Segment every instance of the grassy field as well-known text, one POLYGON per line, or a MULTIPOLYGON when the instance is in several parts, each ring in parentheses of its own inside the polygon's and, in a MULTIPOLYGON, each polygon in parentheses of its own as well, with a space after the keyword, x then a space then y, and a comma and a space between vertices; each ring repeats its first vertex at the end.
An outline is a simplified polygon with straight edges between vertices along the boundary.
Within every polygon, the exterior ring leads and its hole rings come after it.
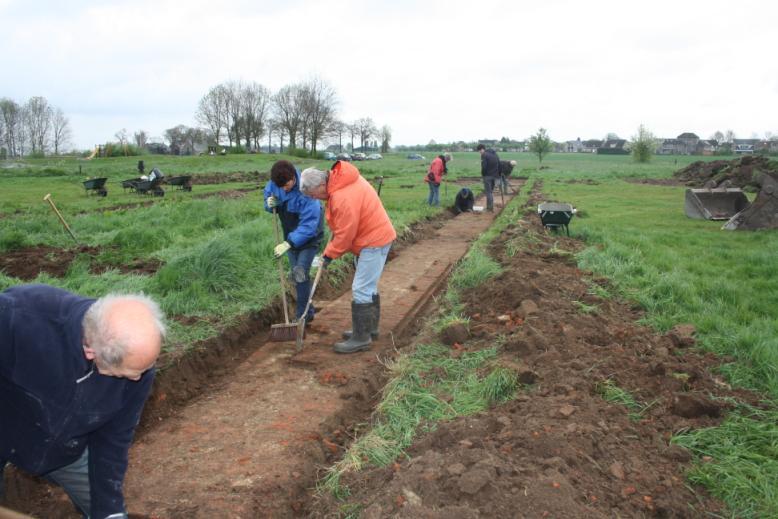
MULTIPOLYGON (((620 294, 646 308, 645 322, 663 332, 678 322, 695 324, 700 346, 732 358, 720 368, 731 383, 759 390, 768 402, 763 410, 739 405, 722 426, 708 430, 681 433, 673 440, 712 460, 696 467, 689 478, 705 484, 731 506, 733 516, 763 517, 778 513, 778 394, 778 278, 773 275, 778 251, 778 232, 724 232, 719 223, 690 220, 683 214, 683 188, 630 183, 634 178, 665 178, 700 157, 655 157, 650 164, 635 164, 630 157, 552 153, 541 165, 530 154, 501 154, 501 158, 519 160, 518 174, 542 181, 547 199, 570 202, 580 209, 570 231, 589 245, 577 258, 581 267, 609 277, 620 294)), ((237 317, 266 306, 279 292, 270 250, 273 244, 270 216, 262 210, 259 190, 238 198, 195 198, 196 194, 259 187, 250 181, 197 186, 192 194, 169 190, 162 200, 121 192, 118 181, 136 176, 137 158, 80 160, 42 160, 0 163, 0 252, 36 243, 69 248, 71 241, 42 199, 50 192, 82 242, 102 248, 97 261, 113 266, 139 258, 157 258, 164 266, 153 276, 127 275, 115 269, 99 275, 90 274, 88 260, 75 261, 66 277, 57 280, 43 275, 36 279, 92 296, 115 290, 142 290, 158 298, 169 315, 196 317, 196 324, 184 327, 174 322, 169 349, 184 349, 195 340, 213 336, 237 317), (81 183, 86 177, 108 176, 109 197, 86 197, 81 183), (140 200, 151 205, 126 208, 140 200)), ((427 189, 422 180, 431 155, 423 162, 389 154, 383 161, 356 163, 366 178, 385 177, 381 195, 398 232, 439 212, 425 205, 427 189)), ((143 157, 147 171, 158 166, 166 175, 266 171, 280 156, 240 155, 223 157, 143 157)), ((455 154, 449 169, 452 177, 479 176, 479 155, 473 152, 455 154)), ((491 275, 494 265, 473 253, 452 283, 491 275)), ((329 163, 290 158, 300 169, 313 165, 326 169, 329 163)), ((440 189, 444 204, 452 201, 457 188, 450 186, 440 189)), ((0 274, 0 289, 21 282, 0 274)), ((445 320, 460 320, 455 299, 445 320)), ((410 361, 397 372, 411 374, 415 365, 410 361)), ((387 453, 402 446, 393 443, 387 453)), ((337 473, 329 482, 337 486, 337 473)), ((435 354, 426 349, 420 355, 435 354)))
MULTIPOLYGON (((279 283, 271 252, 274 242, 271 216, 263 210, 261 190, 266 180, 196 185, 191 193, 167 187, 165 197, 143 196, 122 190, 120 180, 137 177, 137 157, 84 160, 36 160, 0 163, 0 253, 36 245, 69 248, 75 245, 43 198, 49 192, 80 243, 101 249, 95 260, 82 256, 72 263, 65 278, 53 278, 41 273, 36 280, 95 297, 111 291, 143 291, 158 299, 168 316, 186 317, 187 326, 179 324, 180 319, 171 319, 171 335, 165 349, 169 351, 183 351, 196 341, 216 335, 238 317, 263 308, 279 296, 279 283), (163 266, 153 275, 124 274, 119 267, 137 260, 159 260, 163 266), (107 176, 108 197, 86 195, 82 183, 84 178, 107 176), (89 271, 95 263, 108 271, 98 275, 89 271), (231 196, 201 196, 230 191, 231 196), (233 196, 238 189, 246 190, 242 196, 233 196)), ((428 163, 391 156, 382 161, 356 163, 365 177, 385 176, 381 197, 399 234, 408 231, 412 223, 437 215, 441 209, 426 206, 427 187, 422 181, 428 163)), ((331 165, 327 162, 270 155, 241 155, 221 157, 183 157, 143 156, 147 171, 156 166, 167 175, 259 172, 265 179, 272 163, 286 157, 300 168, 314 166, 324 169, 331 165)), ((461 168, 452 175, 477 175, 477 159, 461 168)), ((0 289, 23 281, 0 274, 0 289)), ((455 195, 452 187, 449 200, 455 195)))

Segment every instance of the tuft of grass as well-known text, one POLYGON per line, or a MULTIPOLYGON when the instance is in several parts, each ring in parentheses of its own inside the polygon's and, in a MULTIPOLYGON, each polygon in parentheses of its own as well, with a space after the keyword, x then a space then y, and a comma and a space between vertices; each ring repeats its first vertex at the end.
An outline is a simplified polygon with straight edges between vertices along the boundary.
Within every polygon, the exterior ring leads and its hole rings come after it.
POLYGON ((635 399, 633 395, 626 390, 620 387, 610 378, 600 382, 596 386, 596 390, 606 401, 624 406, 630 411, 628 415, 633 421, 637 421, 641 419, 646 411, 655 405, 659 401, 656 401, 646 404, 635 399))
POLYGON ((778 407, 772 404, 766 411, 742 404, 720 426, 685 432, 674 437, 671 441, 688 449, 698 456, 698 461, 688 473, 690 482, 706 486, 716 496, 722 499, 734 512, 733 516, 748 518, 778 517, 778 427, 778 407))
POLYGON ((572 302, 581 313, 588 315, 597 314, 599 311, 599 307, 596 305, 590 305, 580 301, 574 300, 572 302))

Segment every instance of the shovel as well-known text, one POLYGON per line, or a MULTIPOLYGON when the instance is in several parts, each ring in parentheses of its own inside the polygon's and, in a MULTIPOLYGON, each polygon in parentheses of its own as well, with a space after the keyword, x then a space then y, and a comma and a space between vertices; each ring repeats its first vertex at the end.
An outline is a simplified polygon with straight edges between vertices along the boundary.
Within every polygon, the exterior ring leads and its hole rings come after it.
POLYGON ((326 268, 322 265, 320 265, 311 288, 310 296, 303 313, 296 326, 296 350, 298 353, 302 351, 304 335, 305 332, 306 318, 309 309, 312 303, 315 292, 323 271, 326 268))
MULTIPOLYGON (((269 339, 271 341, 278 342, 289 341, 295 338, 297 331, 297 325, 294 323, 290 323, 289 317, 289 313, 286 294, 286 285, 283 264, 283 257, 278 257, 278 263, 284 315, 285 323, 271 325, 271 329, 269 339)), ((276 243, 280 242, 278 224, 278 220, 276 216, 276 209, 274 206, 273 211, 273 218, 276 243)))

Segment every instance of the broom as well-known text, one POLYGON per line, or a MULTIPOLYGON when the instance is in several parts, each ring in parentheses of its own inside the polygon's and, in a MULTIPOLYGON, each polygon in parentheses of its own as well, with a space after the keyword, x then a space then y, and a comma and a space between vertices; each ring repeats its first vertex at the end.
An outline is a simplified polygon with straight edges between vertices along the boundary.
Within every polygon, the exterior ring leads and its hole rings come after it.
POLYGON ((319 267, 312 286, 309 298, 304 311, 296 326, 296 351, 298 352, 302 351, 306 321, 306 317, 313 300, 314 295, 322 273, 324 269, 324 265, 320 265, 319 267))
MULTIPOLYGON (((283 265, 283 257, 278 257, 278 263, 284 315, 285 323, 281 324, 272 324, 270 332, 269 341, 278 342, 290 341, 295 339, 297 334, 297 324, 289 322, 289 313, 286 295, 286 286, 283 265)), ((276 208, 273 206, 273 220, 276 243, 280 242, 278 223, 276 216, 276 208)))

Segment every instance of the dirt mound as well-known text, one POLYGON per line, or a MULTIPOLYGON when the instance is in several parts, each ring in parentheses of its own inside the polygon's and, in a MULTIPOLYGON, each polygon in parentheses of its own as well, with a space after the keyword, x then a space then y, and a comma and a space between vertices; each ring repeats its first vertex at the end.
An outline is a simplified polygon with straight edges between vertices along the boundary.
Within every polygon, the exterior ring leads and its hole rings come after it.
MULTIPOLYGON (((515 400, 485 413, 439 424, 408 451, 408 458, 390 466, 349 475, 341 481, 352 490, 346 503, 323 499, 316 515, 323 516, 347 509, 360 509, 364 518, 395 517, 697 517, 722 510, 722 505, 685 481, 684 474, 692 455, 667 441, 675 431, 716 425, 726 407, 720 398, 734 393, 710 371, 721 359, 684 349, 693 342, 692 333, 659 335, 634 323, 641 315, 629 305, 593 294, 606 294, 607 283, 578 269, 569 253, 582 245, 569 238, 545 234, 534 215, 503 232, 490 252, 506 270, 493 281, 463 296, 474 336, 463 345, 467 351, 503 344, 500 361, 534 385, 521 391, 515 400), (621 389, 634 398, 632 408, 604 399, 621 389)), ((739 392, 736 396, 756 404, 756 398, 739 392)))
POLYGON ((131 273, 147 275, 155 273, 163 264, 160 260, 151 258, 139 259, 115 265, 99 264, 94 261, 103 249, 96 247, 83 245, 69 249, 62 249, 50 246, 40 245, 7 252, 0 256, 0 270, 8 276, 15 277, 27 281, 33 280, 40 273, 45 273, 53 277, 64 277, 73 261, 80 256, 88 256, 91 262, 90 271, 97 275, 110 269, 117 269, 124 273, 131 273))
POLYGON ((755 191, 759 189, 758 180, 759 173, 769 171, 778 172, 778 164, 766 157, 747 155, 734 160, 698 161, 674 173, 674 177, 689 187, 710 188, 740 187, 755 191))

